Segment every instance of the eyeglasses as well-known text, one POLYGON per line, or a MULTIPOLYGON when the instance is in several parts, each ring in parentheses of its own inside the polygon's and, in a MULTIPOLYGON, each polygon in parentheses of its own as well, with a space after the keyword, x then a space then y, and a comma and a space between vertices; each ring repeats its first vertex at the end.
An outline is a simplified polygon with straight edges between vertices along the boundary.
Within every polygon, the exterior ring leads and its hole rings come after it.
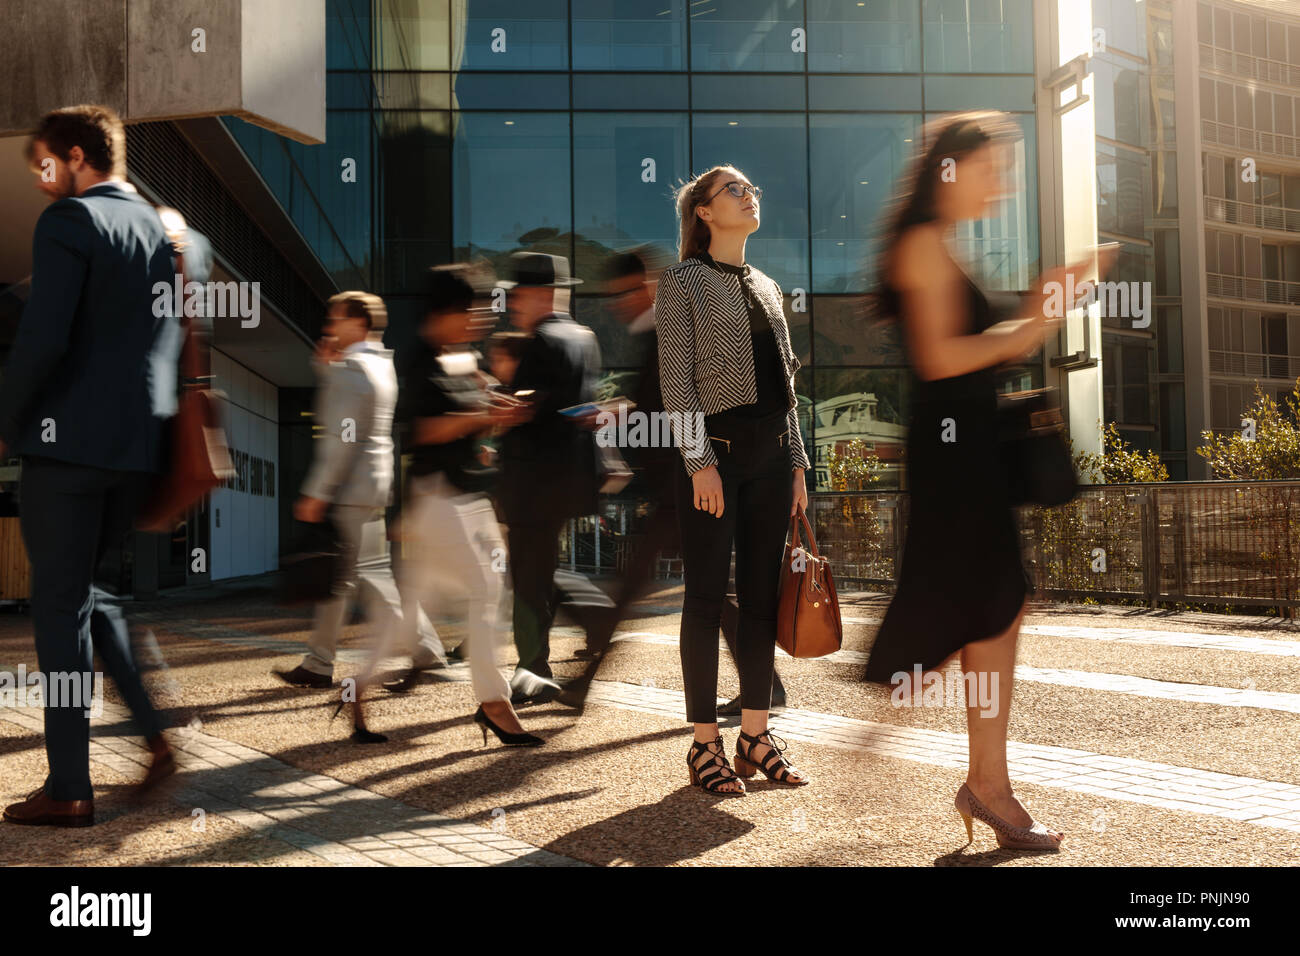
POLYGON ((755 201, 760 201, 764 191, 761 188, 748 184, 741 183, 737 181, 733 181, 726 184, 705 200, 706 204, 721 193, 724 189, 730 192, 733 197, 740 199, 744 198, 745 194, 750 191, 753 194, 755 201))

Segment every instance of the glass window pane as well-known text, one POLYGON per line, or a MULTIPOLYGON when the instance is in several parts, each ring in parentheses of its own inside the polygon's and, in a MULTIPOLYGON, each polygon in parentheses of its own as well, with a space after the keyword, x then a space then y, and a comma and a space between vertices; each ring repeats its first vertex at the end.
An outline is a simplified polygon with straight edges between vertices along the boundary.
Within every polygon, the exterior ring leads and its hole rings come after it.
POLYGON ((1161 229, 1155 231, 1155 294, 1175 296, 1180 294, 1179 254, 1178 241, 1179 234, 1177 229, 1161 229))
POLYGON ((805 81, 803 76, 776 76, 729 74, 697 75, 692 77, 692 105, 694 109, 724 109, 805 110, 805 81))
POLYGON ((570 131, 568 114, 536 113, 453 113, 453 253, 458 259, 484 255, 502 270, 508 253, 525 247, 571 257, 570 131))
POLYGON ((515 74, 459 73, 452 76, 453 94, 453 105, 460 109, 541 109, 546 110, 565 109, 569 108, 569 77, 563 74, 515 74))
POLYGON ((1145 237, 1146 211, 1149 207, 1147 196, 1147 155, 1100 143, 1096 146, 1097 181, 1098 229, 1108 233, 1119 233, 1138 238, 1145 237))
POLYGON ((909 140, 915 137, 920 116, 901 114, 818 114, 810 117, 812 275, 814 292, 866 292, 874 282, 873 267, 880 216, 889 201, 911 151, 909 140))
POLYGON ((568 0, 459 0, 454 6, 450 70, 567 70, 569 66, 568 35, 568 0))
POLYGON ((895 77, 808 76, 809 110, 843 110, 856 112, 870 110, 920 111, 922 104, 921 77, 895 77))
POLYGON ((617 110, 622 111, 636 109, 665 110, 687 110, 690 100, 688 75, 642 74, 607 74, 573 74, 573 109, 578 110, 617 110))
POLYGON ((1034 109, 1034 81, 1032 77, 926 76, 924 80, 925 102, 927 110, 952 111, 978 109, 996 109, 1026 111, 1034 109))
POLYGON ((813 72, 920 72, 920 36, 918 7, 914 0, 867 0, 861 3, 848 0, 807 0, 808 48, 808 71, 813 72))
POLYGON ((447 261, 450 254, 451 197, 449 188, 451 115, 444 112, 381 112, 376 114, 381 125, 382 195, 380 203, 383 258, 380 280, 385 293, 421 292, 420 279, 424 268, 447 261))
MULTIPOLYGON (((906 369, 819 369, 814 370, 814 403, 812 407, 812 444, 807 446, 815 469, 816 491, 830 491, 861 465, 852 460, 858 456, 868 465, 871 455, 879 459, 879 481, 861 485, 864 490, 898 490, 906 442, 908 393, 911 377, 906 369), (847 458, 844 470, 833 468, 832 451, 847 458), (849 448, 854 439, 862 443, 859 448, 849 448)), ((849 478, 850 487, 856 486, 856 481, 849 478)))
POLYGON ((600 277, 608 253, 650 242, 665 250, 675 251, 677 226, 672 194, 675 183, 689 177, 689 123, 686 113, 576 114, 574 118, 574 207, 576 259, 574 274, 590 282, 600 277))
POLYGON ((1157 309, 1158 323, 1158 368, 1161 373, 1181 373, 1183 369, 1183 354, 1181 320, 1181 308, 1177 306, 1162 306, 1157 309))
POLYGON ((692 169, 697 173, 724 162, 734 164, 754 183, 766 191, 760 206, 761 228, 748 239, 746 259, 773 278, 788 296, 794 288, 808 289, 808 182, 806 126, 805 115, 747 113, 694 115, 692 169))
POLYGON ((690 41, 691 45, 691 69, 695 71, 799 71, 805 70, 805 52, 795 52, 796 37, 794 30, 804 30, 803 0, 773 0, 759 5, 752 0, 709 0, 691 5, 690 41))
MULTIPOLYGON (((448 70, 450 63, 450 32, 448 0, 379 0, 378 57, 377 70, 448 70)), ((350 0, 359 4, 364 0, 350 0)))
POLYGON ((370 0, 334 0, 326 5, 326 61, 330 69, 368 70, 372 68, 371 32, 372 28, 370 0))
POLYGON ((381 109, 396 110, 445 110, 451 108, 451 97, 448 73, 387 72, 374 74, 378 104, 381 109))
POLYGON ((874 305, 873 296, 852 295, 817 295, 812 297, 813 347, 819 367, 854 365, 906 366, 907 362, 901 340, 901 328, 897 322, 868 320, 874 305))
POLYGON ((572 0, 573 68, 577 70, 683 70, 684 66, 686 0, 572 0))
POLYGON ((960 73, 985 72, 1033 72, 1032 12, 1030 0, 922 0, 924 71, 960 73))
POLYGON ((1107 48, 1119 49, 1138 57, 1145 58, 1147 54, 1145 33, 1147 15, 1146 4, 1136 0, 1093 0, 1092 7, 1094 34, 1097 29, 1104 30, 1104 41, 1107 48))

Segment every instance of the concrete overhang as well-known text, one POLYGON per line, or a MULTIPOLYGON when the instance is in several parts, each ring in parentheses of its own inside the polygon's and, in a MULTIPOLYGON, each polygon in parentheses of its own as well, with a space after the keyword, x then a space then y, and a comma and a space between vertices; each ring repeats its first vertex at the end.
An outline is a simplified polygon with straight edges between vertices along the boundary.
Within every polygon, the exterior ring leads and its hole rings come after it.
POLYGON ((4 29, 0 31, 0 85, 9 91, 0 101, 0 136, 30 132, 44 112, 87 102, 110 106, 130 123, 232 114, 304 144, 324 143, 326 128, 326 0, 128 0, 88 3, 83 0, 40 0, 6 12, 4 29))

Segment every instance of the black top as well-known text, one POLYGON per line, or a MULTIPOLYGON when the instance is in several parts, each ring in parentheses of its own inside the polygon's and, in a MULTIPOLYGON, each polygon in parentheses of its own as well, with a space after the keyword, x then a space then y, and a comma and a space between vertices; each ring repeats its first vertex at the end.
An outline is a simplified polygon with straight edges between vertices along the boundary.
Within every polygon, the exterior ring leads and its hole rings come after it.
MULTIPOLYGON (((906 446, 909 515, 897 586, 873 643, 863 679, 890 684, 895 673, 933 669, 966 644, 1005 633, 1034 589, 1020 553, 1021 536, 1008 494, 1006 470, 998 435, 996 375, 992 367, 935 380, 913 379, 906 446), (944 436, 954 426, 958 441, 945 441, 944 436)), ((976 282, 966 275, 965 334, 979 334, 997 320, 987 296, 976 282)))
POLYGON ((737 406, 728 410, 727 414, 750 418, 762 418, 787 411, 788 399, 783 365, 773 330, 756 292, 751 287, 750 269, 748 265, 736 266, 714 260, 707 251, 701 251, 699 258, 717 270, 737 277, 747 304, 754 360, 755 380, 757 397, 754 403, 737 406))
MULTIPOLYGON (((436 355, 429 353, 412 375, 413 396, 408 408, 412 421, 460 412, 479 412, 484 409, 485 395, 472 368, 463 373, 450 373, 436 355)), ((476 459, 476 435, 468 435, 440 444, 413 444, 410 474, 420 476, 442 471, 453 484, 464 491, 478 491, 481 487, 465 487, 480 484, 479 479, 486 478, 485 468, 476 459)))

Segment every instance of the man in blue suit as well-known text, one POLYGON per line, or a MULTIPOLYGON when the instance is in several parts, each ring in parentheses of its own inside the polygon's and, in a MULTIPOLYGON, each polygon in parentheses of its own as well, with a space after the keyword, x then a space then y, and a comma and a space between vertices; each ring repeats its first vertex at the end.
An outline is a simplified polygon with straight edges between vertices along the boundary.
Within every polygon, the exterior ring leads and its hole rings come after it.
POLYGON ((0 382, 0 454, 22 455, 21 527, 33 571, 31 603, 37 653, 45 684, 45 728, 49 775, 41 788, 3 812, 8 823, 84 826, 94 823, 88 748, 93 645, 126 700, 153 753, 153 763, 142 786, 151 786, 176 768, 135 665, 124 619, 92 581, 101 555, 131 530, 137 507, 163 463, 165 428, 177 409, 177 362, 181 341, 181 328, 171 308, 154 310, 156 284, 174 285, 172 248, 156 210, 125 181, 125 139, 121 121, 112 110, 94 105, 60 109, 43 117, 27 148, 40 189, 53 199, 35 227, 31 294, 0 382))

